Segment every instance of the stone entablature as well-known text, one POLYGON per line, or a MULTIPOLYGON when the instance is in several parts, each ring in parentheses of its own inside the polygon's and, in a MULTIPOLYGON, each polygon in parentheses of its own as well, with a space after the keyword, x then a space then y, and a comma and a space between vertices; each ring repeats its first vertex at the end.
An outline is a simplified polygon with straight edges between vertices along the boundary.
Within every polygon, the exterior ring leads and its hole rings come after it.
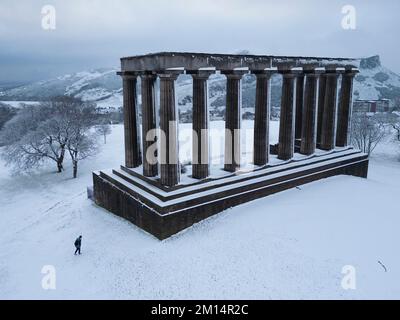
POLYGON ((283 69, 299 67, 310 68, 324 67, 331 68, 343 68, 347 69, 358 68, 360 63, 359 59, 316 57, 300 57, 280 56, 258 55, 226 54, 198 53, 174 52, 162 52, 158 53, 126 57, 121 58, 121 71, 147 71, 158 72, 164 70, 175 68, 181 68, 185 70, 197 70, 205 68, 214 68, 217 70, 231 70, 239 68, 247 68, 250 70, 262 70, 268 68, 278 68, 283 69))

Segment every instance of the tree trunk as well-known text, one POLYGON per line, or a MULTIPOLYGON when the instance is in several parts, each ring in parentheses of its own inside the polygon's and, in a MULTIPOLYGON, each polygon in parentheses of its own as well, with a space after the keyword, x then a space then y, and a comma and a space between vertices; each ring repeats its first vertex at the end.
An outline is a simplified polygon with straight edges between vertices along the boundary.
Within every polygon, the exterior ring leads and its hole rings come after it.
POLYGON ((78 162, 77 160, 73 160, 73 178, 77 178, 78 162))
POLYGON ((63 169, 62 160, 58 159, 57 162, 57 167, 58 173, 61 173, 63 169))
POLYGON ((106 135, 104 133, 104 144, 106 144, 106 135))
POLYGON ((58 173, 61 173, 63 170, 63 163, 65 155, 65 148, 62 148, 61 151, 60 155, 57 159, 57 165, 58 173))

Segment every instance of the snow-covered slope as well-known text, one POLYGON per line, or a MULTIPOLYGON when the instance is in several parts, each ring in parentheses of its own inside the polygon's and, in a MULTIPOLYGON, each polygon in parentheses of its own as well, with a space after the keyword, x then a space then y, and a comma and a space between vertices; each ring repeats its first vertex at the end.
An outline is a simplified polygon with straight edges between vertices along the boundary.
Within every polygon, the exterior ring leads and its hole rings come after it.
MULTIPOLYGON (((123 161, 123 126, 116 125, 101 153, 94 158, 82 161, 78 179, 71 179, 71 166, 66 162, 66 171, 58 174, 47 168, 28 176, 12 174, 0 160, 0 299, 262 299, 400 299, 400 257, 398 251, 400 218, 397 199, 400 186, 400 165, 393 150, 383 147, 371 162, 369 180, 347 176, 339 176, 314 182, 236 207, 204 221, 173 237, 161 242, 128 222, 98 207, 86 198, 86 187, 92 183, 91 171, 106 168, 117 168, 123 161), (42 289, 42 268, 47 265, 54 266, 56 273, 56 290, 42 289), (341 284, 345 276, 342 272, 344 266, 354 266, 356 290, 345 290, 341 284), (82 256, 74 256, 74 240, 79 234, 83 235, 82 256)), ((271 121, 273 135, 277 135, 278 123, 271 121)), ((223 130, 224 122, 214 121, 213 125, 223 130)))

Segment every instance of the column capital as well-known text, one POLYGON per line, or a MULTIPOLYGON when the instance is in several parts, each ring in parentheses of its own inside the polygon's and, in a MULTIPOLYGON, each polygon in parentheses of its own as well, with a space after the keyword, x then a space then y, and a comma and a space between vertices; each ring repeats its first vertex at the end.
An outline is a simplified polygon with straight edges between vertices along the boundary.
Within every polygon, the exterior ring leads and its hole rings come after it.
POLYGON ((345 73, 345 69, 343 68, 326 68, 325 71, 325 75, 328 76, 339 76, 341 74, 345 73))
POLYGON ((325 74, 325 69, 321 68, 315 68, 313 69, 304 69, 303 73, 304 71, 305 76, 312 77, 317 77, 323 74, 325 74))
POLYGON ((213 74, 215 74, 216 71, 214 70, 210 70, 202 69, 204 70, 198 69, 200 70, 186 70, 186 74, 190 74, 193 78, 194 79, 204 80, 208 80, 209 76, 213 74))
POLYGON ((302 76, 304 73, 302 68, 296 68, 288 69, 284 68, 286 69, 278 69, 278 73, 282 75, 283 77, 290 78, 294 78, 300 76, 302 76))
POLYGON ((134 80, 139 76, 139 72, 133 71, 123 71, 115 73, 120 76, 125 80, 134 80))
POLYGON ((234 79, 239 80, 243 77, 242 76, 249 73, 249 70, 245 69, 234 69, 230 70, 221 70, 221 74, 223 74, 229 79, 234 79))
POLYGON ((182 69, 166 69, 168 70, 163 70, 159 71, 156 73, 160 79, 165 80, 175 80, 179 77, 178 76, 184 73, 184 70, 182 69))
POLYGON ((271 68, 269 69, 255 70, 251 70, 252 75, 253 74, 258 78, 265 78, 270 79, 272 76, 273 75, 277 73, 279 71, 275 68, 271 68))
POLYGON ((139 76, 143 79, 149 79, 147 80, 155 79, 157 78, 157 74, 153 72, 149 71, 142 71, 144 72, 140 72, 139 76))
POLYGON ((359 69, 354 69, 355 68, 351 69, 346 69, 344 73, 343 72, 343 76, 349 77, 353 77, 357 75, 359 73, 360 73, 359 69))

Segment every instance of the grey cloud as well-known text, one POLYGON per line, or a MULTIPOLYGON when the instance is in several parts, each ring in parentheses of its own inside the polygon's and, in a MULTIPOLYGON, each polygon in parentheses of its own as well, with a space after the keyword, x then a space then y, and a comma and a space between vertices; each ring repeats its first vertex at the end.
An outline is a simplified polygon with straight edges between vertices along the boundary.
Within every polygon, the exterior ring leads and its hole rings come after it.
POLYGON ((201 1, 179 0, 149 0, 145 1, 119 0, 88 0, 18 1, 2 0, 0 4, 0 81, 11 80, 33 80, 89 68, 118 65, 121 56, 150 52, 172 50, 223 52, 233 52, 239 49, 247 49, 254 53, 300 55, 347 56, 364 56, 380 53, 384 64, 400 72, 399 45, 395 42, 400 23, 397 18, 400 7, 398 0, 374 1, 349 0, 356 7, 358 24, 356 31, 344 31, 341 27, 341 7, 349 2, 336 0, 328 1, 307 0, 301 1, 290 0, 282 1, 242 0, 205 0, 201 1), (41 30, 41 7, 46 4, 55 5, 57 16, 57 28, 54 32, 41 30))

